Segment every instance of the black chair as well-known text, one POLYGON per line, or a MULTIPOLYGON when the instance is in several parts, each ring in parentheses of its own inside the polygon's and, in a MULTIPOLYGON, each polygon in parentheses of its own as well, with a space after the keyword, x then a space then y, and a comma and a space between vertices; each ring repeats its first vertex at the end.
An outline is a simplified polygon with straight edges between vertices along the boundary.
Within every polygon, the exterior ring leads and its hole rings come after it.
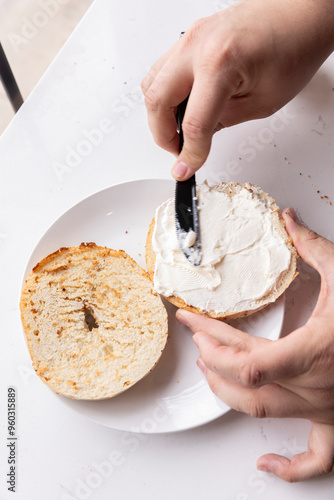
POLYGON ((3 48, 0 42, 0 79, 4 87, 8 97, 15 112, 17 112, 23 103, 23 99, 9 64, 3 49, 3 48))

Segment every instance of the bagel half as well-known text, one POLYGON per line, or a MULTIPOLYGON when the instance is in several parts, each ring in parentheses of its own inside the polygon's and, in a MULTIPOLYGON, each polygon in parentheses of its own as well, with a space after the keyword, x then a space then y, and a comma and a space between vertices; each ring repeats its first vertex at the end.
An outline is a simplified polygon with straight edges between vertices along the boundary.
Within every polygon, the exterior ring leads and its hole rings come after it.
POLYGON ((154 291, 148 274, 122 250, 117 251, 89 243, 78 247, 62 248, 43 259, 35 266, 24 285, 20 301, 21 317, 33 366, 39 377, 54 391, 74 399, 95 400, 113 397, 129 388, 151 371, 159 359, 166 343, 168 326, 166 310, 160 298, 154 291))
MULTIPOLYGON (((176 294, 170 295, 163 295, 171 303, 180 308, 188 310, 195 313, 202 314, 212 318, 221 319, 234 319, 250 315, 258 311, 277 300, 283 293, 297 275, 297 269, 298 254, 290 238, 285 229, 285 224, 283 219, 280 215, 280 210, 275 201, 272 197, 257 186, 249 184, 241 184, 230 182, 225 182, 210 189, 214 189, 226 195, 231 199, 242 190, 246 190, 250 193, 252 198, 256 197, 257 202, 261 203, 265 209, 270 215, 274 230, 283 241, 290 255, 290 263, 288 268, 278 277, 272 290, 265 295, 253 301, 251 309, 231 307, 227 310, 218 311, 200 308, 191 303, 186 302, 176 294)), ((155 229, 155 217, 150 225, 147 237, 146 246, 146 263, 149 274, 154 283, 155 279, 156 254, 152 244, 152 240, 155 229)), ((201 229, 201 212, 199 212, 200 222, 201 229)), ((172 267, 170 272, 177 272, 172 267)))

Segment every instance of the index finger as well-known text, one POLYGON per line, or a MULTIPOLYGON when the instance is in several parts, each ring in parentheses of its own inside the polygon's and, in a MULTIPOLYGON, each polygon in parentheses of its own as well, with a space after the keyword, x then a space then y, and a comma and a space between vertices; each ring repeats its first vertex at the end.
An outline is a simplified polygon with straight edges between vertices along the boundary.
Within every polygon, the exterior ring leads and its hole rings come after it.
POLYGON ((215 131, 224 127, 224 123, 220 123, 220 117, 229 98, 234 94, 240 83, 238 79, 230 77, 227 70, 223 72, 214 67, 211 69, 205 68, 195 69, 194 80, 190 94, 182 126, 184 139, 184 144, 181 152, 172 170, 173 176, 178 180, 185 180, 192 176, 205 162, 209 154, 213 135, 215 131))
POLYGON ((258 387, 270 382, 283 380, 306 372, 312 363, 313 353, 309 351, 312 349, 305 340, 305 329, 301 328, 284 338, 273 341, 269 341, 254 347, 250 351, 240 350, 235 348, 229 342, 225 345, 213 336, 203 332, 199 332, 194 335, 194 340, 199 348, 202 360, 208 369, 224 377, 250 387, 258 387))
POLYGON ((149 126, 151 130, 155 142, 164 149, 177 155, 179 150, 179 139, 177 123, 175 116, 177 105, 181 103, 188 95, 193 83, 193 75, 190 62, 186 55, 178 50, 174 49, 163 58, 162 63, 158 61, 157 66, 152 68, 151 72, 143 82, 143 86, 149 126))
POLYGON ((264 342, 269 342, 269 340, 257 337, 254 337, 244 332, 233 327, 225 322, 214 319, 198 314, 192 313, 183 309, 179 309, 176 313, 176 319, 189 328, 195 334, 198 332, 204 332, 212 336, 221 344, 227 346, 234 347, 240 350, 250 351, 253 345, 257 345, 264 342))

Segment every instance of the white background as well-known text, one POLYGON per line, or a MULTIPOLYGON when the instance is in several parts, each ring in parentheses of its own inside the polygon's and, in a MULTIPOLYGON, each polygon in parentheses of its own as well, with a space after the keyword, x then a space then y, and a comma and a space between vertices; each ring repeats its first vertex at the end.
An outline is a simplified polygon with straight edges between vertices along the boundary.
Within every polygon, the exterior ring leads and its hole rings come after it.
MULTIPOLYGON (((306 449, 310 423, 302 420, 257 420, 232 411, 210 424, 185 432, 163 435, 128 434, 97 425, 65 406, 38 378, 32 369, 21 329, 18 308, 21 280, 28 257, 46 228, 66 209, 95 191, 119 182, 142 178, 170 178, 171 156, 154 145, 147 123, 139 85, 148 68, 196 18, 211 14, 233 2, 194 0, 171 0, 164 2, 149 0, 96 0, 92 7, 0 140, 0 165, 1 217, 0 224, 1 310, 0 363, 1 378, 0 397, 0 499, 40 500, 111 499, 224 499, 239 500, 266 499, 270 500, 317 498, 333 500, 333 475, 303 483, 289 485, 270 475, 256 471, 256 459, 265 452, 285 453, 289 457, 306 449), (7 386, 15 386, 17 393, 17 481, 15 494, 7 490, 7 386), (94 129, 104 127, 107 122, 114 126, 101 143, 85 150, 81 144, 94 129)), ((334 163, 333 132, 334 118, 334 60, 333 56, 323 66, 304 91, 274 118, 251 122, 222 131, 215 137, 212 153, 197 179, 249 181, 258 184, 272 195, 281 207, 293 205, 308 225, 333 240, 334 163)), ((286 314, 283 330, 284 335, 305 322, 316 300, 319 282, 316 273, 300 263, 300 275, 286 295, 286 314)))

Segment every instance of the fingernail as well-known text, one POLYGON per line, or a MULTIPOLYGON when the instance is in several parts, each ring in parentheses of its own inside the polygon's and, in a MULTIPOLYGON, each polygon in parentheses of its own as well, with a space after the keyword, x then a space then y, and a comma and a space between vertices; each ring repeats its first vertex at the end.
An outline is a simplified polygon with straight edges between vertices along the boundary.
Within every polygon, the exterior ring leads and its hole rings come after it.
POLYGON ((201 358, 200 356, 197 360, 197 366, 199 367, 203 374, 207 373, 206 372, 206 367, 202 359, 201 358))
POLYGON ((285 212, 287 214, 295 221, 293 222, 299 222, 298 216, 297 215, 294 209, 295 208, 290 207, 286 209, 285 212))
POLYGON ((257 468, 259 471, 266 472, 271 472, 271 470, 265 465, 259 465, 261 466, 257 466, 257 468))
POLYGON ((175 178, 180 179, 182 179, 187 174, 188 168, 185 162, 181 161, 177 161, 175 165, 173 166, 172 170, 172 174, 175 178))
POLYGON ((179 309, 176 313, 176 318, 178 322, 179 320, 179 322, 187 327, 189 327, 189 324, 187 320, 183 315, 183 314, 179 309))
POLYGON ((195 333, 192 338, 197 347, 199 347, 198 338, 197 340, 197 336, 195 333))

